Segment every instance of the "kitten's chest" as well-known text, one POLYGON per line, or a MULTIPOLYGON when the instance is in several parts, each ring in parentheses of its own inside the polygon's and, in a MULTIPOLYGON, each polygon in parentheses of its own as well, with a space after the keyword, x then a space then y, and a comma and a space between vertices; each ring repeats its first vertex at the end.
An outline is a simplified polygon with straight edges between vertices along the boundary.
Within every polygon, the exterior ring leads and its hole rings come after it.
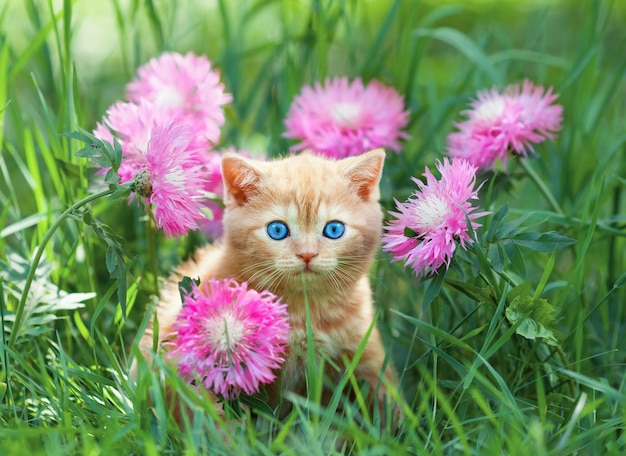
MULTIPOLYGON (((306 331, 305 327, 293 326, 290 332, 289 354, 282 367, 281 374, 283 388, 287 390, 297 391, 301 388, 306 376, 308 361, 308 347, 306 331)), ((340 359, 344 348, 338 340, 330 334, 319 330, 314 330, 313 337, 316 363, 320 364, 320 357, 326 357, 335 360, 340 359)))

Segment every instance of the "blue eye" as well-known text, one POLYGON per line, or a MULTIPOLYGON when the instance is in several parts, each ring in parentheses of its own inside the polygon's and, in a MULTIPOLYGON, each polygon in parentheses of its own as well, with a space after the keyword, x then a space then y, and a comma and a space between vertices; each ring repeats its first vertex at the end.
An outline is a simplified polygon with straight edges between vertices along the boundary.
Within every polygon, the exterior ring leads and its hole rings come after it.
POLYGON ((276 240, 282 240, 286 238, 289 234, 289 230, 288 226, 284 223, 279 221, 270 222, 267 226, 267 233, 271 239, 276 240))
POLYGON ((333 239, 338 239, 343 236, 345 230, 345 226, 342 222, 336 221, 331 221, 326 224, 323 231, 323 235, 328 238, 333 239))

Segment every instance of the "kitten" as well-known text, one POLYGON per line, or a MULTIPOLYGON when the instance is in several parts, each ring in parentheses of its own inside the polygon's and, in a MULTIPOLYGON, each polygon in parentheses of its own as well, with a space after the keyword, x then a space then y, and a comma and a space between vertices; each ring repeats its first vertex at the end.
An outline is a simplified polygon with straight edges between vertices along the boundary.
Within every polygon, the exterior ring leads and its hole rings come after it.
MULTIPOLYGON (((381 148, 358 156, 336 161, 305 153, 270 162, 256 161, 231 153, 224 154, 222 164, 225 193, 224 234, 223 245, 205 246, 196 252, 194 259, 183 263, 163 288, 157 311, 160 342, 173 336, 171 327, 182 305, 177 285, 182 276, 194 278, 232 278, 260 291, 266 289, 279 296, 288 304, 291 328, 289 350, 277 381, 267 388, 270 407, 274 408, 280 403, 281 393, 286 390, 305 395, 306 356, 307 350, 306 334, 305 289, 308 300, 316 352, 322 352, 337 365, 344 366, 343 356, 351 360, 374 320, 371 291, 367 274, 378 247, 382 221, 378 187, 385 155, 381 148)), ((380 379, 382 371, 390 381, 393 377, 390 367, 383 369, 385 357, 378 330, 374 327, 355 372, 356 376, 369 384, 371 393, 378 391, 377 404, 383 410, 386 390, 380 379)), ((148 328, 140 342, 140 349, 149 360, 153 344, 152 331, 148 328)), ((343 372, 332 372, 328 375, 336 382, 343 372)))

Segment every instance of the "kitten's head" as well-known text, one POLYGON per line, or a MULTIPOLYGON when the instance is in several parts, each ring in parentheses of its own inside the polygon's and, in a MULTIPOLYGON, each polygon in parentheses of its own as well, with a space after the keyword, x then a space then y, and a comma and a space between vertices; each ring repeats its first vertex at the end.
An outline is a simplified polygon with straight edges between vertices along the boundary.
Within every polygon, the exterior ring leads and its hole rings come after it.
POLYGON ((317 296, 341 296, 368 271, 378 246, 382 222, 382 212, 378 202, 379 194, 378 187, 385 155, 381 148, 358 156, 336 161, 305 153, 270 162, 256 161, 231 153, 224 154, 222 165, 225 188, 225 200, 224 228, 227 251, 238 272, 237 280, 248 281, 253 288, 269 290, 286 298, 301 295, 306 282, 306 289, 317 296))

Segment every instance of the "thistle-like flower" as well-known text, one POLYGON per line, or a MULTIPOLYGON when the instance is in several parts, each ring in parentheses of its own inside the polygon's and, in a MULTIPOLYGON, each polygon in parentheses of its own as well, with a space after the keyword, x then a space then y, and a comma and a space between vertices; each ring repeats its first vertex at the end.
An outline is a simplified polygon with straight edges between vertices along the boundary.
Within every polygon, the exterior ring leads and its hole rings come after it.
POLYGON ((166 52, 138 68, 136 77, 126 86, 128 100, 136 104, 143 100, 149 101, 159 113, 173 119, 182 117, 188 123, 204 146, 217 143, 220 137, 220 128, 225 120, 222 106, 232 101, 232 96, 226 92, 218 71, 213 68, 211 62, 204 56, 197 56, 191 52, 184 55, 171 52, 166 52))
POLYGON ((472 229, 476 229, 481 225, 473 221, 489 212, 473 212, 478 208, 471 205, 470 200, 477 198, 476 177, 476 167, 461 159, 446 159, 436 165, 441 175, 440 181, 436 179, 427 167, 425 171, 426 183, 412 177, 419 189, 404 203, 396 201, 397 212, 389 212, 396 218, 384 227, 386 231, 382 238, 383 250, 393 255, 393 261, 404 260, 406 265, 410 265, 417 276, 433 274, 444 264, 448 267, 458 243, 464 248, 473 241, 468 232, 467 220, 470 220, 472 229))
POLYGON ((521 89, 519 85, 511 85, 501 93, 496 89, 486 90, 478 93, 478 98, 471 103, 471 108, 462 112, 468 119, 455 124, 459 131, 448 134, 448 149, 450 156, 467 159, 473 165, 485 170, 494 169, 498 160, 506 170, 506 162, 510 153, 527 157, 529 152, 534 153, 533 143, 540 143, 547 138, 552 139, 556 136, 553 134, 561 128, 563 106, 553 103, 558 97, 550 88, 546 91, 542 86, 534 86, 532 82, 525 80, 521 89))
POLYGON ((294 100, 285 121, 286 128, 285 137, 299 139, 299 143, 294 146, 295 150, 309 149, 332 158, 341 158, 357 155, 378 147, 388 147, 398 152, 402 149, 398 140, 409 136, 401 130, 407 125, 409 112, 404 110, 403 99, 394 89, 374 80, 365 86, 359 77, 351 82, 345 77, 340 78, 327 79, 323 87, 318 81, 314 87, 304 86, 299 94, 294 100))
POLYGON ((259 292, 247 288, 247 283, 239 284, 231 279, 220 280, 210 279, 199 285, 193 285, 191 293, 187 295, 174 326, 176 337, 167 343, 167 357, 176 362, 180 376, 189 381, 200 380, 204 386, 225 398, 232 399, 242 391, 247 394, 258 392, 261 384, 271 383, 276 377, 275 371, 282 364, 289 339, 289 324, 286 304, 281 303, 279 298, 268 291, 259 292))

